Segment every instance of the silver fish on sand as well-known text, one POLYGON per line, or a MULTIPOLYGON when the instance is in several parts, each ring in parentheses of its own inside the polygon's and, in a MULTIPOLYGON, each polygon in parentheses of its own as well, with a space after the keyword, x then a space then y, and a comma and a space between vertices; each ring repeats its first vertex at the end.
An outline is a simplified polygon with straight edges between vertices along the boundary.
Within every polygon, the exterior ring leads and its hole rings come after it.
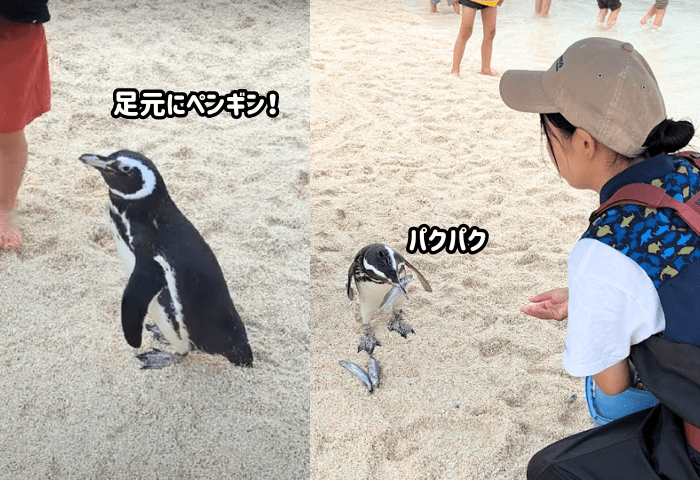
POLYGON ((379 307, 380 310, 386 311, 390 310, 394 303, 402 293, 408 300, 409 298, 408 294, 402 291, 401 286, 405 290, 406 286, 413 280, 413 276, 409 274, 400 279, 401 288, 397 285, 394 285, 390 291, 386 294, 382 302, 379 307))
POLYGON ((380 373, 380 369, 378 363, 375 358, 370 356, 368 363, 368 371, 370 380, 373 388, 378 388, 380 385, 380 379, 379 375, 380 373))
POLYGON ((359 378, 368 390, 371 394, 373 390, 373 384, 368 375, 363 369, 354 363, 347 361, 342 360, 338 363, 359 378))

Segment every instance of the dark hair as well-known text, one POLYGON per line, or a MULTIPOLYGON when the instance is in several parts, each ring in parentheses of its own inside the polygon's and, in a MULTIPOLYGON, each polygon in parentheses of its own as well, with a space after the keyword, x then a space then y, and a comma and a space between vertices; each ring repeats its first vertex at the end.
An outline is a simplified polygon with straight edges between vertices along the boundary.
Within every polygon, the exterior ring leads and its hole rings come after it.
POLYGON ((557 170, 559 169, 557 160, 554 153, 547 123, 547 121, 553 126, 559 130, 567 140, 572 137, 577 127, 576 127, 569 122, 559 113, 549 113, 547 114, 540 114, 541 129, 545 137, 555 164, 557 170))
POLYGON ((670 153, 675 152, 688 145, 688 144, 695 134, 695 130, 691 122, 685 120, 677 121, 670 119, 665 119, 653 129, 643 144, 645 151, 640 153, 648 158, 655 156, 661 153, 670 153))
MULTIPOLYGON (((670 119, 665 119, 651 131, 640 150, 633 157, 627 157, 616 152, 615 162, 631 162, 639 157, 650 158, 661 153, 673 153, 688 145, 695 134, 695 129, 691 122, 685 120, 677 121, 670 119)), ((554 158, 554 162, 558 170, 558 164, 554 155, 547 123, 548 122, 562 133, 564 138, 571 139, 577 127, 568 122, 560 113, 550 113, 548 114, 540 114, 540 121, 542 130, 554 158)))

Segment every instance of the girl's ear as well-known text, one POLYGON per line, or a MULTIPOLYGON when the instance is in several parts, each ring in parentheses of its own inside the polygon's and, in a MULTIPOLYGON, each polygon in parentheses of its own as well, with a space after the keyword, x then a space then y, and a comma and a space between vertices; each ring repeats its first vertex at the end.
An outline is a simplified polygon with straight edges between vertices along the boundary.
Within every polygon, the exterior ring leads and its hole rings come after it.
POLYGON ((572 140, 580 152, 585 155, 585 157, 590 159, 595 155, 598 143, 587 130, 579 127, 574 133, 572 140))

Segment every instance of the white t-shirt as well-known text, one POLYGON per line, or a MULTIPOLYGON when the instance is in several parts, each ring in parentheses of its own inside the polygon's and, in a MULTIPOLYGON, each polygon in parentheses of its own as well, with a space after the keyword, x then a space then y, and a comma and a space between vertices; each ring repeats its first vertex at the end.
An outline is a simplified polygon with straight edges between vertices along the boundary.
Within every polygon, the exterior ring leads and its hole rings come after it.
POLYGON ((568 322, 563 361, 565 369, 573 376, 581 377, 596 374, 616 364, 629 356, 630 347, 665 329, 665 319, 657 291, 648 275, 636 262, 617 250, 597 240, 587 238, 579 241, 574 247, 570 255, 568 265, 569 291, 568 322))

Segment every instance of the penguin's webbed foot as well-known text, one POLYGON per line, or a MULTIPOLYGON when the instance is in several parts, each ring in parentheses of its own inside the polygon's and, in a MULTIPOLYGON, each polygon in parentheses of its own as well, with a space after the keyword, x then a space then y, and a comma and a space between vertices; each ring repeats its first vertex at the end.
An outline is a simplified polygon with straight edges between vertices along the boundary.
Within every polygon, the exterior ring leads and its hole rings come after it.
POLYGON ((372 355, 373 351, 376 346, 381 346, 381 343, 375 338, 374 332, 371 326, 364 326, 364 332, 361 338, 360 344, 358 346, 358 353, 364 349, 368 354, 372 355))
POLYGON ((395 331, 400 334, 403 338, 407 338, 409 333, 415 333, 412 327, 407 323, 402 320, 402 312, 394 312, 393 318, 388 325, 388 330, 395 331))
POLYGON ((183 354, 176 353, 174 354, 157 349, 154 349, 150 351, 136 356, 142 363, 142 369, 159 369, 171 365, 179 363, 187 356, 187 353, 183 354))
POLYGON ((155 340, 162 344, 164 344, 169 345, 170 343, 164 336, 161 331, 157 325, 150 325, 146 324, 146 329, 151 332, 155 340))

